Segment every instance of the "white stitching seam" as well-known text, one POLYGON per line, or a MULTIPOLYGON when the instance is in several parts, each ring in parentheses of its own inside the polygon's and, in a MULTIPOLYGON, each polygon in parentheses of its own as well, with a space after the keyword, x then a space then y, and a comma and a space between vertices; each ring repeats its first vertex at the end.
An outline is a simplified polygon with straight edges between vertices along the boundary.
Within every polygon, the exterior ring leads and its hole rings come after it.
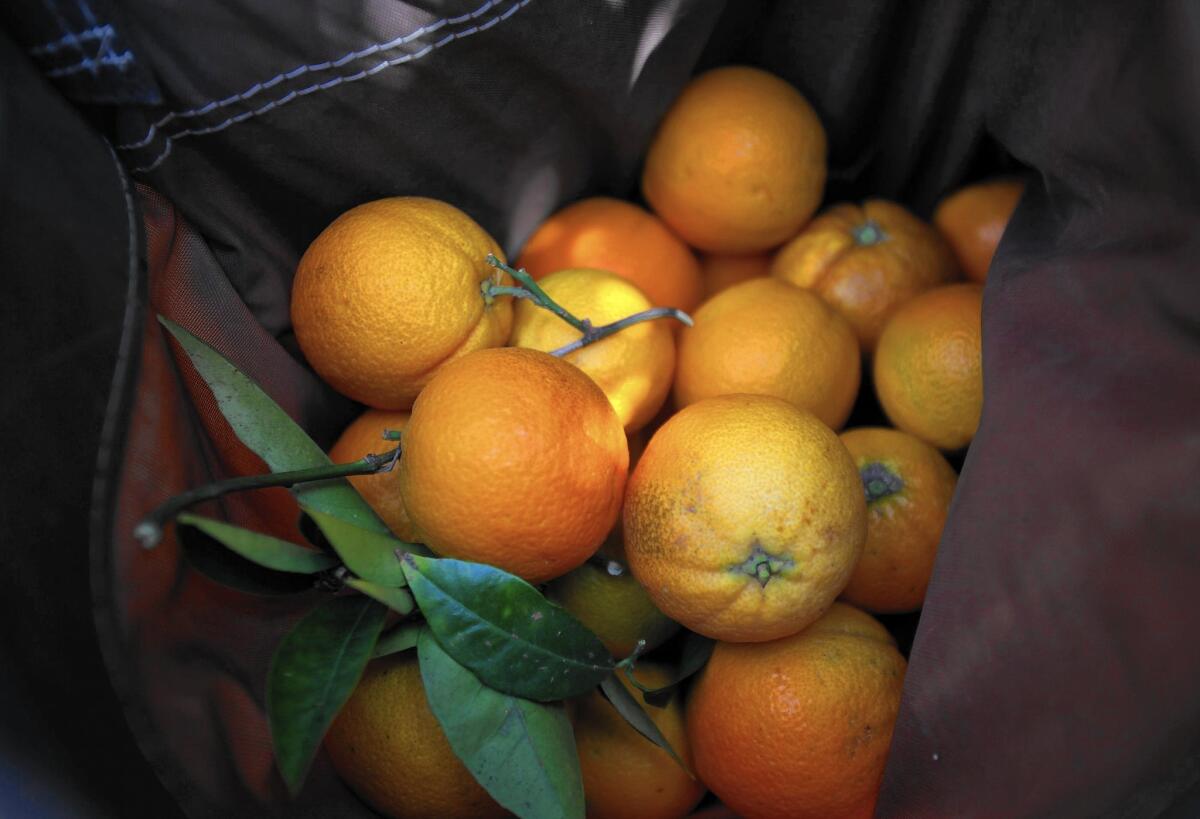
POLYGON ((456 25, 478 17, 497 4, 501 0, 488 0, 473 11, 457 17, 441 19, 421 27, 405 35, 384 43, 375 44, 358 51, 351 52, 333 60, 319 63, 303 65, 253 85, 245 91, 186 110, 169 112, 153 123, 142 138, 134 142, 117 145, 117 149, 122 151, 133 150, 147 146, 153 141, 161 127, 178 118, 201 116, 226 106, 247 100, 286 81, 294 79, 308 73, 315 73, 341 67, 356 60, 406 44, 424 35, 432 33, 448 25, 456 25))
POLYGON ((69 32, 57 40, 28 49, 28 53, 33 56, 39 56, 45 54, 54 54, 68 47, 78 48, 80 43, 101 38, 113 34, 114 30, 111 24, 107 24, 82 31, 77 33, 69 32))
POLYGON ((533 0, 521 0, 505 11, 479 25, 460 32, 452 32, 437 42, 428 45, 416 52, 381 62, 354 74, 336 77, 330 80, 291 92, 258 108, 233 116, 211 126, 183 130, 176 133, 164 135, 166 143, 162 151, 149 163, 132 169, 132 173, 146 173, 153 170, 169 156, 176 140, 184 137, 214 133, 286 104, 300 97, 370 76, 391 67, 416 60, 451 42, 489 29, 512 16, 533 0))
POLYGON ((52 78, 66 76, 86 71, 97 75, 102 68, 114 68, 120 71, 124 71, 128 64, 132 62, 134 58, 133 52, 125 51, 118 54, 105 54, 94 58, 88 57, 75 64, 47 71, 46 76, 52 78))

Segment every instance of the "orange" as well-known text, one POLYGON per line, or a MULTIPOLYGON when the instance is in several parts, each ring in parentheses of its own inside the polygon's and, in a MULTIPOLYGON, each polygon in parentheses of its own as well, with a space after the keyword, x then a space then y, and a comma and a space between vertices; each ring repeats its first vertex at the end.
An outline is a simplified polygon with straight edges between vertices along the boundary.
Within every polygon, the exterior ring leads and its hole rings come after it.
MULTIPOLYGON (((656 319, 627 327, 608 337, 567 354, 563 359, 579 367, 598 384, 608 397, 627 432, 635 432, 650 421, 661 407, 669 392, 675 364, 674 319, 656 319)), ((653 306, 635 285, 611 272, 595 269, 578 268, 557 271, 538 283, 551 298, 575 316, 590 320, 594 326, 602 326, 648 309, 653 306)), ((529 301, 521 300, 516 305, 510 344, 550 352, 580 338, 581 332, 551 312, 529 301)))
POLYGON ((695 324, 680 333, 674 392, 676 405, 683 407, 709 397, 735 393, 750 393, 776 396, 814 413, 824 424, 836 429, 845 423, 857 395, 861 374, 861 353, 848 322, 815 295, 774 278, 758 278, 733 286, 705 302, 693 317, 695 324))
POLYGON ((470 819, 508 815, 475 780, 454 753, 427 702, 415 650, 374 660, 330 727, 323 745, 337 773, 354 791, 379 812, 394 819, 423 819, 434 816, 450 819, 470 819))
POLYGON ((709 298, 733 285, 749 279, 768 275, 770 270, 771 256, 764 254, 730 255, 704 254, 700 260, 701 276, 704 288, 704 297, 709 298))
POLYGON ((996 179, 967 186, 949 195, 940 202, 935 211, 933 221, 953 250, 960 266, 972 281, 984 282, 997 246, 1024 191, 1024 181, 1016 179, 996 179))
POLYGON ((936 552, 958 477, 939 451, 907 433, 887 428, 857 428, 842 433, 841 438, 856 463, 863 483, 868 512, 866 545, 842 598, 872 612, 897 613, 920 609, 932 573, 936 552))
MULTIPOLYGON (((689 814, 705 793, 705 787, 686 773, 667 753, 634 730, 599 693, 594 691, 580 702, 575 725, 575 735, 584 787, 588 819, 678 819, 689 814)), ((664 708, 645 706, 646 712, 685 764, 690 764, 683 705, 676 693, 664 708)), ((671 683, 670 669, 644 660, 637 664, 636 676, 643 685, 658 687, 671 683)), ((640 703, 641 695, 627 681, 624 674, 618 674, 623 685, 640 703)))
POLYGON ((665 423, 651 439, 628 483, 623 516, 626 553, 632 571, 659 609, 691 630, 724 641, 767 641, 793 634, 819 617, 843 590, 861 553, 866 534, 866 509, 859 472, 836 434, 809 413, 771 396, 731 395, 701 401, 682 410, 665 423))
POLYGON ((919 296, 897 311, 883 331, 874 361, 874 381, 877 394, 885 412, 894 425, 943 450, 954 450, 968 445, 978 427, 983 401, 981 346, 982 285, 969 283, 937 288, 919 296))
POLYGON ((802 233, 782 247, 772 262, 772 275, 817 293, 849 320, 865 353, 873 353, 884 323, 896 308, 917 294, 953 278, 956 271, 952 254, 936 230, 897 204, 882 200, 869 200, 860 205, 846 203, 833 206, 814 219, 802 233))
MULTIPOLYGON (((407 425, 410 415, 408 411, 390 411, 369 409, 352 422, 343 432, 329 452, 330 459, 337 463, 346 463, 358 460, 369 454, 380 454, 392 450, 398 443, 382 438, 384 430, 400 431, 407 425)), ((412 543, 417 537, 400 496, 398 470, 394 468, 389 472, 347 478, 350 483, 398 538, 412 543)))
POLYGON ((662 644, 679 630, 679 625, 660 612, 631 573, 614 557, 616 567, 624 569, 621 574, 614 575, 590 561, 550 583, 545 590, 546 597, 569 611, 599 637, 613 657, 624 658, 631 654, 640 640, 645 640, 644 650, 648 651, 662 644))
POLYGON ((634 283, 655 306, 675 307, 690 312, 701 300, 701 287, 698 264, 691 250, 658 218, 637 205, 608 197, 592 197, 569 205, 547 218, 528 239, 516 264, 538 280, 561 269, 584 267, 607 269, 634 283))
POLYGON ((422 542, 441 555, 492 564, 534 582, 550 580, 580 565, 596 550, 618 519, 628 466, 628 441, 616 414, 602 390, 578 368, 540 351, 518 348, 480 350, 445 364, 417 399, 404 434, 404 451, 399 466, 401 496, 422 542))
POLYGON ((365 203, 342 214, 315 239, 300 261, 293 283, 291 315, 299 346, 315 371, 338 391, 365 404, 385 409, 406 409, 442 364, 472 350, 506 344, 511 324, 511 299, 499 298, 486 306, 479 286, 487 278, 503 281, 498 271, 484 262, 489 253, 505 258, 497 243, 465 213, 446 203, 421 197, 396 197, 365 203))
POLYGON ((809 102, 791 84, 765 71, 747 66, 730 66, 709 71, 690 81, 665 115, 647 152, 642 179, 642 192, 653 210, 692 246, 713 253, 745 253, 767 250, 789 239, 811 218, 821 199, 825 183, 827 145, 825 131, 809 102))
POLYGON ((691 691, 686 708, 687 730, 698 776, 742 819, 837 819, 872 816, 899 707, 906 663, 886 629, 869 615, 840 602, 807 629, 789 638, 758 644, 719 643, 691 691))

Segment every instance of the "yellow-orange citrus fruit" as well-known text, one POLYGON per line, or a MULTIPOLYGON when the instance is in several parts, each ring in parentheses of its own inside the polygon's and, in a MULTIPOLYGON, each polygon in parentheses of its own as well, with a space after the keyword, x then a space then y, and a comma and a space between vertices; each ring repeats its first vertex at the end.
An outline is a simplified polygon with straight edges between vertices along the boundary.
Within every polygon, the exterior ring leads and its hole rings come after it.
POLYGON ((332 724, 324 740, 325 749, 338 775, 372 807, 392 819, 426 819, 433 816, 449 819, 471 819, 509 815, 485 792, 455 754, 427 703, 415 650, 387 656, 371 663, 364 676, 332 724))
POLYGON ((644 651, 649 651, 663 643, 679 630, 679 625, 658 610, 643 588, 627 569, 621 574, 615 575, 587 561, 582 566, 551 582, 545 592, 547 598, 565 608, 597 635, 614 657, 623 658, 631 654, 639 641, 645 641, 644 651))
POLYGON ((742 819, 868 819, 872 816, 898 711, 906 663, 886 629, 869 615, 840 602, 807 629, 793 636, 767 643, 747 644, 719 643, 689 695, 686 712, 688 733, 698 776, 742 819))
POLYGON ((973 283, 939 287, 913 299, 894 314, 882 333, 874 362, 874 381, 877 394, 885 412, 894 425, 943 450, 954 450, 968 445, 979 424, 983 401, 981 346, 982 285, 973 283))
MULTIPOLYGON (((670 390, 675 363, 674 319, 658 319, 629 326, 608 337, 567 354, 563 359, 577 366, 596 382, 608 397, 627 432, 635 432, 651 420, 661 407, 670 390)), ((589 319, 594 326, 601 326, 649 309, 650 302, 635 285, 611 272, 597 269, 577 268, 557 271, 538 283, 552 299, 578 318, 589 319)), ((510 345, 550 352, 580 338, 581 332, 551 312, 524 299, 516 304, 510 345)))
POLYGON ((920 609, 929 583, 940 538, 958 476, 942 454, 928 444, 902 431, 884 428, 858 428, 843 432, 841 438, 856 463, 863 483, 868 512, 866 546, 842 597, 849 602, 875 613, 897 613, 920 609))
POLYGON ((538 280, 561 269, 585 267, 609 270, 635 284, 655 306, 675 307, 689 312, 701 301, 701 287, 698 263, 691 250, 657 217, 635 204, 607 197, 591 197, 571 204, 547 218, 528 239, 516 263, 538 280))
MULTIPOLYGON (((575 734, 589 819, 678 819, 688 814, 705 794, 705 787, 689 775, 667 753, 634 730, 597 691, 580 701, 575 726, 575 734)), ((676 693, 664 708, 646 706, 646 712, 685 764, 691 765, 681 698, 676 693)), ((637 665, 636 676, 641 684, 651 687, 662 687, 672 682, 669 668, 642 660, 637 665)), ((619 678, 630 694, 640 701, 640 695, 620 673, 619 678)))
POLYGON ((344 395, 382 409, 406 409, 441 365, 472 350, 506 344, 512 319, 511 299, 504 297, 486 305, 479 287, 487 277, 503 278, 484 260, 489 253, 504 258, 498 244, 466 214, 445 202, 419 197, 395 197, 368 202, 343 213, 316 238, 301 259, 293 282, 291 316, 297 339, 306 358, 320 376, 344 395))
POLYGON ((1011 217, 1024 191, 1024 182, 1017 179, 995 179, 967 186, 954 192, 941 201, 935 210, 933 221, 953 250, 960 266, 972 281, 984 282, 996 249, 1011 217))
POLYGON ((754 278, 766 276, 770 273, 771 256, 764 254, 731 255, 705 254, 700 259, 701 276, 704 288, 704 298, 709 298, 735 284, 754 278))
POLYGON ((694 315, 694 325, 680 332, 674 391, 675 402, 681 408, 711 396, 739 393, 773 395, 814 413, 825 424, 835 429, 844 424, 856 399, 861 377, 861 354, 849 324, 815 294, 774 278, 758 278, 734 286, 706 301, 694 315))
POLYGON ((625 546, 631 570, 661 611, 690 629, 722 641, 767 641, 795 633, 819 617, 842 591, 861 553, 866 535, 866 507, 859 473, 837 435, 810 413, 771 396, 731 395, 701 401, 678 412, 654 434, 629 480, 623 514, 625 546))
POLYGON ((920 292, 953 279, 957 269, 951 251, 936 230, 898 204, 881 200, 869 200, 860 205, 841 203, 823 212, 796 237, 781 248, 772 261, 772 275, 817 293, 849 320, 865 353, 873 353, 885 320, 902 304, 920 292))
POLYGON ((422 542, 441 555, 492 564, 536 583, 552 579, 582 564, 599 546, 618 519, 628 467, 627 439, 615 412, 601 389, 579 369, 544 352, 520 348, 497 348, 473 352, 445 365, 419 396, 404 434, 404 450, 399 466, 401 495, 422 542))
MULTIPOLYGON (((329 452, 330 459, 337 463, 346 463, 358 460, 369 454, 385 453, 397 446, 398 442, 384 440, 384 430, 401 431, 407 425, 410 415, 409 411, 392 411, 369 409, 353 421, 342 433, 329 452)), ((350 477, 349 482, 397 537, 411 543, 417 536, 406 511, 399 490, 399 471, 394 469, 388 472, 350 477)))
POLYGON ((647 152, 641 190, 653 210, 693 247, 716 253, 744 253, 767 250, 789 239, 811 218, 822 197, 826 176, 827 135, 810 103, 791 84, 763 70, 743 65, 713 69, 690 81, 667 112, 647 152))

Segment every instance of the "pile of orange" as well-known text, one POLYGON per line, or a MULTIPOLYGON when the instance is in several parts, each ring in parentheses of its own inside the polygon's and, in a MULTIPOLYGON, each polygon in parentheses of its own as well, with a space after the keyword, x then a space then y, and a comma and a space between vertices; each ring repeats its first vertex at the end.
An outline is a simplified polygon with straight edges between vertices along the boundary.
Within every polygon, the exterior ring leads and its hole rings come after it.
MULTIPOLYGON (((889 631, 871 615, 913 612, 922 606, 957 476, 948 459, 970 444, 982 414, 982 282, 1022 186, 1006 179, 967 188, 944 199, 931 224, 897 202, 825 203, 827 139, 817 112, 792 85, 760 69, 729 66, 696 77, 667 111, 646 154, 639 202, 586 198, 549 215, 525 242, 515 260, 574 325, 515 289, 520 282, 486 258, 505 259, 499 245, 463 211, 433 199, 399 197, 367 203, 344 214, 313 242, 296 275, 291 314, 304 356, 331 385, 369 407, 331 451, 338 462, 389 449, 383 429, 401 430, 402 455, 396 472, 355 479, 355 486, 400 538, 424 543, 438 554, 493 564, 537 583, 621 655, 673 639, 681 627, 719 641, 706 668, 663 709, 649 709, 695 776, 636 734, 599 697, 577 705, 576 736, 591 816, 684 816, 709 789, 738 816, 868 816, 873 809, 899 704, 905 661, 889 631), (680 308, 693 322, 653 318, 564 353, 586 331, 654 307, 680 308), (849 419, 876 423, 842 431, 849 419)), ((377 810, 403 816, 405 799, 422 815, 484 815, 496 809, 440 745, 409 763, 410 735, 435 733, 410 659, 374 666, 326 741, 338 770, 377 810)), ((648 681, 670 677, 649 660, 642 668, 648 681)))

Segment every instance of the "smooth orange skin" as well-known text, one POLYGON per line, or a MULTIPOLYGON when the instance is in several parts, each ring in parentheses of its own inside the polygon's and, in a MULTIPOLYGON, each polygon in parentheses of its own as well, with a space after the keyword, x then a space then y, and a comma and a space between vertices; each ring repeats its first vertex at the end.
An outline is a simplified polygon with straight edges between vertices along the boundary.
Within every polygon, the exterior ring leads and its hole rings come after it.
POLYGON ((822 197, 826 177, 827 139, 819 118, 807 100, 791 84, 763 70, 743 65, 713 69, 690 81, 664 117, 646 155, 641 190, 653 210, 692 246, 708 252, 734 254, 764 251, 789 239, 812 217, 822 197))
POLYGON ((919 296, 898 310, 885 327, 875 357, 873 370, 876 392, 886 414, 895 426, 943 450, 957 450, 970 443, 978 426, 983 403, 981 335, 982 286, 974 282, 940 287, 919 296))
POLYGON ((866 545, 842 596, 848 602, 875 613, 901 613, 921 608, 931 576, 938 546, 957 480, 957 474, 939 451, 913 436, 901 431, 887 428, 858 428, 845 431, 840 436, 865 479, 864 470, 884 468, 899 479, 901 486, 897 491, 867 502, 868 516, 866 545))
POLYGON ((635 284, 655 306, 675 307, 689 313, 700 302, 702 291, 698 262, 690 249, 658 217, 635 204, 607 197, 592 197, 570 204, 547 218, 528 239, 516 263, 538 280, 559 270, 571 268, 596 268, 608 270, 635 284))
MULTIPOLYGON (((562 358, 580 368, 604 390, 628 433, 635 432, 648 424, 662 406, 671 388, 676 356, 673 319, 657 319, 629 326, 610 336, 566 355, 562 358)), ((594 326, 602 326, 648 309, 651 303, 633 283, 605 270, 578 268, 556 271, 539 282, 546 294, 575 316, 589 319, 594 326)), ((510 345, 550 352, 578 339, 582 333, 554 314, 528 300, 520 300, 516 305, 510 345)))
POLYGON ((704 298, 706 299, 736 284, 751 279, 770 275, 771 255, 760 254, 734 255, 706 254, 700 258, 701 276, 704 287, 704 298))
POLYGON ((873 814, 898 710, 906 663, 885 628, 867 614, 838 602, 820 619, 796 635, 772 642, 749 644, 719 643, 690 693, 687 705, 687 728, 698 776, 741 819, 869 819, 873 814))
POLYGON ((706 398, 737 393, 772 395, 813 413, 834 430, 843 426, 852 408, 861 380, 861 355, 850 324, 816 295, 775 278, 763 277, 736 284, 705 302, 693 317, 695 324, 680 333, 674 390, 675 404, 682 408, 706 398))
POLYGON ((957 268, 949 248, 933 228, 896 203, 880 200, 869 200, 860 205, 845 203, 833 206, 814 219, 802 233, 781 248, 772 261, 771 274, 800 287, 813 290, 850 322, 861 346, 868 355, 874 351, 884 323, 899 306, 921 292, 953 279, 957 268), (875 244, 859 244, 854 237, 854 230, 870 221, 879 226, 886 238, 875 244))
POLYGON ((512 320, 511 298, 500 298, 486 305, 479 288, 486 278, 507 281, 484 260, 489 253, 504 259, 500 246, 469 216, 446 202, 419 197, 396 197, 365 203, 342 214, 313 241, 299 262, 292 288, 291 316, 298 343, 315 371, 340 393, 380 409, 408 409, 419 392, 442 364, 473 350, 506 344, 512 320))
POLYGON ((995 179, 964 187, 950 194, 941 201, 934 212, 933 221, 953 251, 961 268, 969 279, 980 283, 985 282, 994 254, 1009 221, 1025 189, 1025 181, 1017 179, 995 179))
MULTIPOLYGON (((382 439, 384 430, 402 431, 407 424, 411 414, 407 411, 393 411, 369 409, 352 422, 342 433, 329 452, 329 457, 336 463, 349 463, 360 459, 369 454, 379 454, 392 450, 398 443, 382 439)), ((399 470, 347 478, 352 486, 367 502, 393 533, 402 540, 412 542, 417 536, 403 504, 399 488, 399 470)))
POLYGON ((628 483, 622 518, 628 566, 661 612, 694 631, 722 641, 767 641, 794 634, 818 618, 843 590, 860 555, 866 535, 866 511, 861 480, 847 451, 832 431, 809 413, 768 395, 727 395, 692 404, 672 417, 651 438, 628 483), (764 578, 756 575, 766 557, 775 564, 764 578))
POLYGON ((544 352, 520 348, 494 348, 475 352, 446 364, 418 397, 404 435, 404 450, 399 467, 401 497, 422 542, 441 555, 491 564, 536 583, 552 579, 580 565, 597 549, 618 519, 628 468, 628 441, 616 414, 602 390, 579 369, 544 352))
MULTIPOLYGON (((662 749, 653 744, 632 728, 599 693, 595 691, 580 701, 575 722, 575 734, 585 794, 588 819, 678 819, 689 814, 706 792, 704 785, 692 778, 662 749)), ((691 757, 685 729, 683 703, 676 693, 664 708, 646 706, 645 711, 679 756, 689 765, 691 757)), ((672 679, 670 668, 642 660, 637 664, 636 675, 639 682, 650 687, 666 686, 672 679)), ((633 697, 640 701, 640 692, 634 690, 622 673, 617 677, 633 697)))
POLYGON ((451 819, 486 819, 510 815, 488 795, 454 753, 427 702, 415 650, 384 657, 371 663, 351 696, 333 722, 324 740, 325 750, 339 776, 370 805, 390 819, 424 819, 435 816, 451 819))

